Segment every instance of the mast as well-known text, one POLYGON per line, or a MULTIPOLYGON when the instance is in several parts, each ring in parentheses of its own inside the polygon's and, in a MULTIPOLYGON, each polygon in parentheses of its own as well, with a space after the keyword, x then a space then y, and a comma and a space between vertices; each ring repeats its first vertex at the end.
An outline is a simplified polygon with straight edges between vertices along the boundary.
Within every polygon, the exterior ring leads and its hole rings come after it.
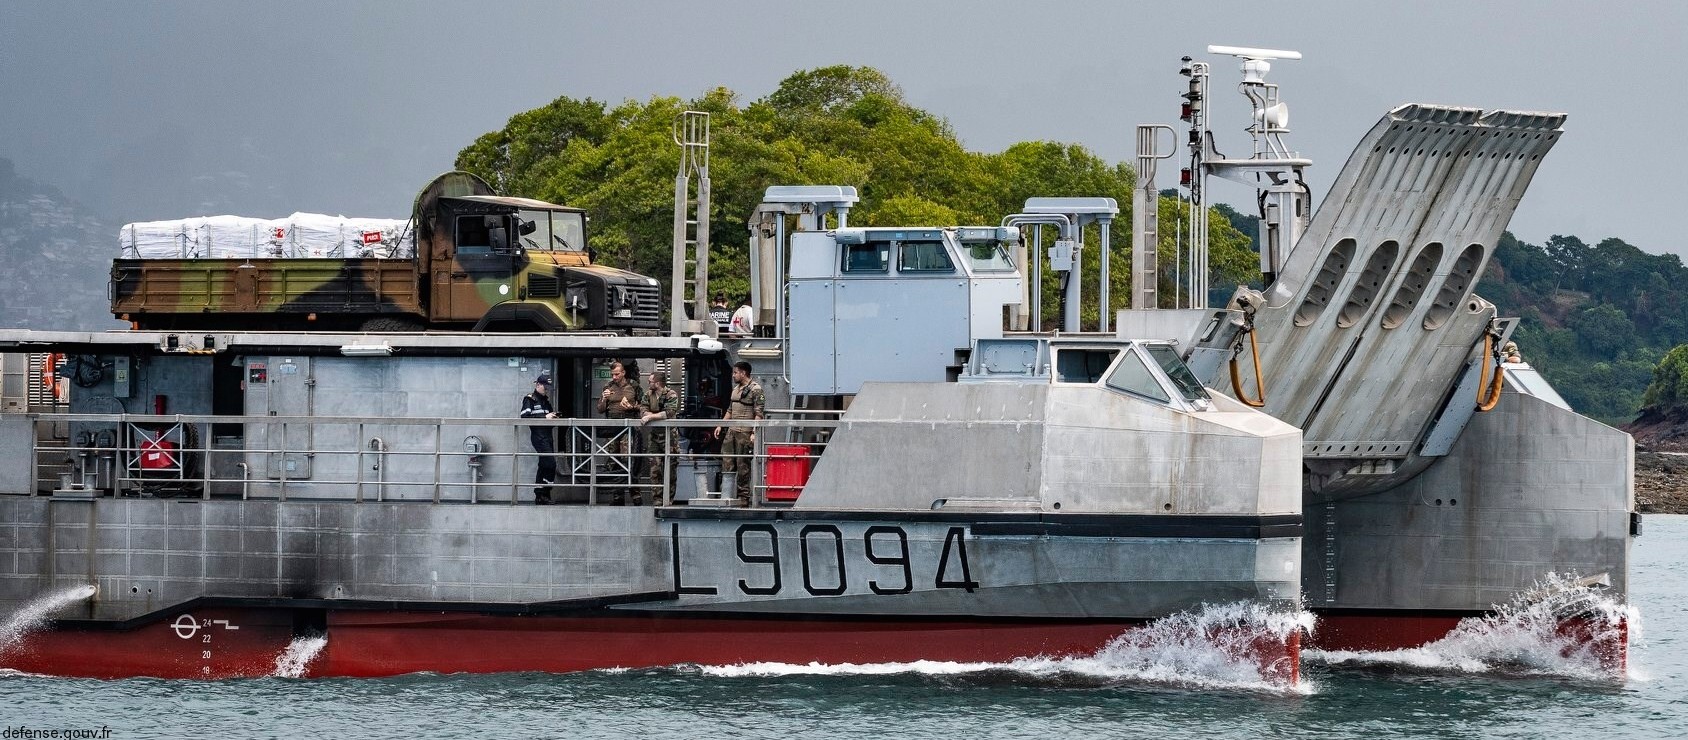
POLYGON ((710 200, 709 151, 710 113, 687 110, 675 118, 673 138, 682 151, 675 181, 673 240, 673 258, 670 291, 670 331, 677 336, 700 333, 715 336, 718 328, 708 318, 709 204, 710 200), (687 286, 691 293, 692 318, 687 319, 687 286), (697 180, 695 200, 691 192, 690 181, 694 175, 697 180))

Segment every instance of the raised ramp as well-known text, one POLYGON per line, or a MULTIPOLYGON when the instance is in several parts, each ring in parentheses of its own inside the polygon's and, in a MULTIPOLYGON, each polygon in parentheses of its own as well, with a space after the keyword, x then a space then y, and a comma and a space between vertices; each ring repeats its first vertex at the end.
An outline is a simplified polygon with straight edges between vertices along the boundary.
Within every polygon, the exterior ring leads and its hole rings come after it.
MULTIPOLYGON (((1384 490, 1421 470, 1425 461, 1414 459, 1420 440, 1445 404, 1466 402, 1449 393, 1481 347, 1482 333, 1494 316, 1493 306, 1471 292, 1540 161, 1561 135, 1562 114, 1495 111, 1413 104, 1393 109, 1362 139, 1284 267, 1255 320, 1267 379, 1265 412, 1304 429, 1308 462, 1328 476, 1334 493, 1353 494, 1384 490)), ((1245 391, 1253 394, 1252 378, 1245 378, 1245 391)))

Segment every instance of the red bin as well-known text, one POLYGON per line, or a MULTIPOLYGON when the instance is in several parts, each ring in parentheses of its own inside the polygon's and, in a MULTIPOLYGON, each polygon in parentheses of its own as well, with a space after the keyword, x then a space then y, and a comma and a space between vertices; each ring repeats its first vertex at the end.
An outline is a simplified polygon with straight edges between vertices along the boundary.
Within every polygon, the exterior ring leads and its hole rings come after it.
POLYGON ((139 467, 143 470, 177 470, 180 466, 175 454, 176 445, 161 435, 157 437, 148 437, 143 439, 139 447, 140 453, 139 467))
POLYGON ((766 477, 767 481, 766 498, 770 501, 795 501, 799 496, 809 477, 811 469, 810 447, 806 445, 786 444, 771 444, 766 447, 767 456, 766 477))

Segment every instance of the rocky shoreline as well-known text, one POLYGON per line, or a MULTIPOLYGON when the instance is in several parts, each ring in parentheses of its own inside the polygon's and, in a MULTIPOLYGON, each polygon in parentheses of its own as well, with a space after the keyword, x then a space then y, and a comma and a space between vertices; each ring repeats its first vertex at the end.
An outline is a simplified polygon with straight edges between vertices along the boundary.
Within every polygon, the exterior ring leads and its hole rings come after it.
POLYGON ((1643 513, 1688 514, 1688 452, 1644 450, 1637 448, 1635 464, 1635 492, 1636 510, 1643 513))
POLYGON ((1633 436, 1636 443, 1634 491, 1637 511, 1644 513, 1688 514, 1688 419, 1645 411, 1634 421, 1620 427, 1633 436))

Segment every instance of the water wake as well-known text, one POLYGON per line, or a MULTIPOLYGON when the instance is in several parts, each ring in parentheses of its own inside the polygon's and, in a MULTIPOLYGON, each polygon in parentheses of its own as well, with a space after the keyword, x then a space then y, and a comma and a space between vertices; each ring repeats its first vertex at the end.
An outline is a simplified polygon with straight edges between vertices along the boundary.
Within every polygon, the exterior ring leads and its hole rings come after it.
POLYGON ((52 614, 65 607, 92 597, 98 590, 90 584, 61 589, 41 596, 31 601, 0 625, 0 655, 19 644, 28 633, 45 625, 52 614))
POLYGON ((872 675, 917 674, 940 676, 1007 674, 1039 680, 1064 681, 1077 680, 1105 685, 1144 683, 1190 687, 1279 692, 1308 692, 1311 687, 1291 679, 1294 672, 1285 646, 1288 639, 1311 628, 1314 619, 1309 613, 1276 611, 1258 604, 1237 603, 1213 606, 1160 619, 1120 635, 1093 654, 1083 656, 1022 658, 1004 662, 969 662, 925 661, 867 664, 816 664, 759 663, 699 667, 705 675, 724 677, 751 677, 805 675, 872 675))
POLYGON ((1609 680, 1626 676, 1625 645, 1640 634, 1640 612, 1614 598, 1586 587, 1573 576, 1553 575, 1545 577, 1534 589, 1495 609, 1494 614, 1463 619, 1447 636, 1417 648, 1382 651, 1304 650, 1304 659, 1326 665, 1394 669, 1436 673, 1556 676, 1590 680, 1609 680))
POLYGON ((326 635, 307 635, 294 638, 287 648, 277 657, 275 666, 270 675, 281 678, 304 678, 311 663, 327 645, 328 639, 326 635))

